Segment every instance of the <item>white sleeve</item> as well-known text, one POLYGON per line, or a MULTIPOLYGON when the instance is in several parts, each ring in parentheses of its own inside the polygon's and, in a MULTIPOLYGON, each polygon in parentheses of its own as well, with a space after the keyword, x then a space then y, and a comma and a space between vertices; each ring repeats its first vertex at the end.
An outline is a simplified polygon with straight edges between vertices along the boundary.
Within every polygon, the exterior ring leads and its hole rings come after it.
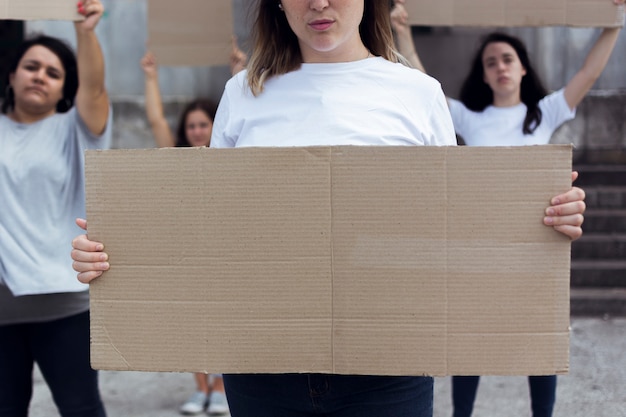
POLYGON ((445 96, 441 88, 439 87, 436 92, 432 105, 432 110, 430 116, 430 120, 432 132, 432 136, 429 141, 428 145, 441 146, 447 146, 456 145, 456 138, 451 116, 446 100, 445 96))
POLYGON ((77 110, 76 106, 73 106, 68 112, 68 117, 74 120, 76 132, 80 145, 84 149, 110 149, 112 141, 113 120, 113 111, 111 105, 109 108, 108 118, 103 132, 99 136, 90 131, 77 110))
POLYGON ((468 110, 463 103, 455 99, 447 98, 448 105, 451 115, 455 132, 462 137, 467 133, 467 118, 464 116, 467 114, 468 110))
POLYGON ((564 96, 564 88, 544 97, 539 103, 539 107, 542 113, 542 118, 541 123, 551 128, 551 130, 555 130, 563 123, 574 118, 576 114, 576 109, 570 109, 564 96))
POLYGON ((230 116, 230 105, 226 88, 219 102, 211 133, 210 148, 231 148, 235 147, 236 139, 229 137, 227 133, 228 129, 228 123, 230 116))

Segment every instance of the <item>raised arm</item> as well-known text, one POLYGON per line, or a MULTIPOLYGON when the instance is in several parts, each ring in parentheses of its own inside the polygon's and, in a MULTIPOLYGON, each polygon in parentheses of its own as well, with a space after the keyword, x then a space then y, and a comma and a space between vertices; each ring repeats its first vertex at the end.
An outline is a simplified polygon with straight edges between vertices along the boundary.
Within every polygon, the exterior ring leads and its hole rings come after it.
MULTIPOLYGON (((574 76, 565 87, 564 95, 569 107, 573 109, 581 102, 601 74, 605 67, 615 46, 619 34, 620 28, 606 28, 602 32, 587 56, 582 67, 574 76)), ((626 0, 612 0, 616 4, 624 4, 626 0)))
POLYGON ((175 147, 175 140, 169 125, 164 114, 158 78, 158 67, 154 55, 149 51, 147 51, 141 61, 141 65, 144 72, 145 80, 145 105, 146 113, 157 147, 175 147))
POLYGON ((404 0, 396 0, 391 12, 391 21, 392 27, 396 35, 396 41, 398 50, 409 62, 413 67, 423 72, 426 72, 416 50, 413 40, 410 26, 408 23, 408 13, 404 5, 404 0))
POLYGON ((74 23, 77 41, 77 55, 79 86, 76 97, 76 104, 77 110, 89 130, 96 135, 101 134, 105 129, 109 113, 109 100, 105 85, 104 59, 99 42, 95 33, 95 29, 104 11, 103 6, 99 0, 83 0, 77 4, 79 13, 85 16, 85 20, 74 23))

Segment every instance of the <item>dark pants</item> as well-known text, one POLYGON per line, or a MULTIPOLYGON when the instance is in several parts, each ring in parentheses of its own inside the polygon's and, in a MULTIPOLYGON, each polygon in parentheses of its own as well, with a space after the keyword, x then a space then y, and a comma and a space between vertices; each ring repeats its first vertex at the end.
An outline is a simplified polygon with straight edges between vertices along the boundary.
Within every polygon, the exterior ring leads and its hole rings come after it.
MULTIPOLYGON (((528 380, 530 391, 532 413, 533 417, 552 417, 556 394, 557 376, 529 376, 528 380)), ((454 411, 453 417, 470 417, 472 413, 477 390, 479 382, 479 376, 454 376, 452 379, 452 391, 454 411)))
POLYGON ((38 365, 62 417, 102 417, 106 415, 99 394, 97 372, 91 369, 89 359, 89 312, 44 323, 32 323, 0 326, 0 417, 27 417, 32 393, 32 378, 34 361, 38 365))
POLYGON ((316 374, 237 375, 227 374, 224 379, 228 401, 232 417, 302 417, 311 416, 356 417, 432 417, 433 409, 433 379, 429 377, 395 377, 373 376, 355 376, 316 374))

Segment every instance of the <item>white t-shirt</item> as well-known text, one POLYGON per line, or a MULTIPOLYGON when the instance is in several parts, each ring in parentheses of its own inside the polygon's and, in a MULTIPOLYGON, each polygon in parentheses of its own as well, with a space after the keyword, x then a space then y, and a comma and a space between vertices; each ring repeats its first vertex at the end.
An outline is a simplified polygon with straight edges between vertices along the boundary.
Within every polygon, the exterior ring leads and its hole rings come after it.
POLYGON ((242 71, 228 81, 216 114, 210 146, 217 148, 254 146, 278 146, 369 145, 452 145, 456 143, 451 117, 440 84, 434 79, 414 69, 377 57, 354 62, 303 64, 300 69, 266 80, 264 92, 254 97, 247 84, 246 71, 242 71))
POLYGON ((562 89, 543 98, 539 103, 542 114, 542 121, 532 134, 524 135, 523 130, 523 125, 527 110, 526 105, 522 103, 512 107, 495 107, 491 105, 481 112, 475 112, 468 109, 459 101, 452 99, 448 99, 450 109, 456 133, 460 135, 468 146, 510 146, 541 145, 548 144, 552 135, 557 128, 566 121, 575 118, 575 110, 570 109, 564 97, 564 90, 562 89))

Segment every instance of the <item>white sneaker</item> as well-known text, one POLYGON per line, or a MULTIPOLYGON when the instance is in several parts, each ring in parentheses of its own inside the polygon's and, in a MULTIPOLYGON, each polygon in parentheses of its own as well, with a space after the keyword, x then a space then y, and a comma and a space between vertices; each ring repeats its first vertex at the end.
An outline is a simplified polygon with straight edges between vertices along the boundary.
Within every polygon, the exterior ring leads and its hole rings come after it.
POLYGON ((207 408, 208 395, 203 392, 196 392, 189 397, 189 398, 180 408, 180 413, 184 415, 193 415, 201 413, 207 408))
POLYGON ((209 404, 207 412, 210 415, 223 415, 229 413, 229 408, 226 396, 223 392, 213 391, 210 395, 209 400, 209 404))

